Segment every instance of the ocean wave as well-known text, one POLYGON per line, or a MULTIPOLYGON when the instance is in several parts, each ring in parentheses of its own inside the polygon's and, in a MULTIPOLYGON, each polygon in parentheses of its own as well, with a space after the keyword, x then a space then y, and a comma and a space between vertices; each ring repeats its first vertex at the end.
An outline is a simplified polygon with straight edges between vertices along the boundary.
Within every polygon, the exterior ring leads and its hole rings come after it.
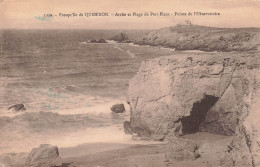
POLYGON ((109 44, 113 44, 117 43, 117 41, 111 40, 106 40, 109 44))
POLYGON ((0 121, 2 126, 0 128, 1 132, 0 141, 0 153, 15 152, 20 152, 29 151, 33 148, 43 143, 47 143, 57 145, 60 147, 66 147, 75 146, 79 144, 95 142, 104 142, 121 141, 127 138, 131 137, 124 134, 122 125, 124 121, 129 119, 129 112, 122 114, 116 114, 111 112, 104 114, 99 113, 98 115, 92 113, 84 114, 77 114, 71 111, 66 114, 62 113, 46 112, 26 112, 22 114, 18 115, 14 117, 0 117, 0 121), (106 137, 102 136, 102 135, 106 134, 106 137))
POLYGON ((128 43, 128 45, 136 47, 152 48, 156 48, 165 50, 174 51, 175 51, 175 48, 171 48, 159 46, 143 45, 140 45, 132 43, 128 43))
POLYGON ((80 42, 80 44, 88 44, 85 40, 84 42, 80 42))
POLYGON ((58 112, 64 115, 77 114, 95 114, 93 115, 106 114, 111 113, 111 112, 110 108, 115 104, 122 103, 124 104, 127 111, 129 111, 129 106, 125 101, 124 99, 115 99, 99 97, 89 97, 89 98, 84 100, 83 105, 80 105, 80 107, 67 109, 60 109, 58 112))
POLYGON ((26 112, 41 112, 39 111, 53 112, 65 115, 74 114, 81 114, 92 113, 94 114, 111 113, 110 107, 115 104, 120 103, 124 103, 126 108, 129 109, 128 104, 124 101, 126 101, 124 97, 118 97, 114 98, 104 97, 88 94, 83 94, 70 90, 77 88, 73 85, 67 85, 62 87, 44 88, 39 89, 35 88, 26 87, 20 90, 22 93, 24 98, 19 103, 20 104, 24 104, 27 111, 15 112, 11 110, 7 110, 8 107, 17 103, 13 103, 10 101, 5 102, 5 106, 0 109, 0 116, 14 117, 18 115, 22 114, 26 112))
MULTIPOLYGON (((186 50, 183 52, 192 53, 207 53, 207 52, 199 50, 186 50)), ((217 51, 213 51, 215 52, 210 52, 212 53, 216 52, 217 54, 217 51)))
MULTIPOLYGON (((0 154, 11 152, 29 152, 33 148, 38 147, 40 144, 45 143, 56 145, 60 148, 63 147, 74 147, 81 144, 100 143, 121 143, 130 144, 145 143, 147 144, 147 141, 137 140, 133 140, 132 135, 126 135, 123 128, 122 123, 125 119, 129 119, 129 117, 115 117, 111 119, 110 117, 102 115, 97 116, 89 115, 70 115, 66 116, 55 113, 47 112, 42 112, 40 113, 28 113, 18 116, 14 118, 6 118, 0 117, 1 122, 4 122, 2 127, 0 127, 1 131, 0 141, 0 154), (116 119, 116 123, 112 121, 116 119)), ((148 142, 148 143, 152 144, 154 142, 148 142)))
POLYGON ((116 45, 114 45, 114 48, 120 50, 121 51, 125 51, 123 49, 116 45))
MULTIPOLYGON (((127 48, 126 52, 128 56, 129 55, 131 58, 135 58, 137 56, 129 50, 127 48)), ((116 45, 114 45, 114 48, 119 50, 123 52, 125 52, 125 50, 124 50, 118 46, 116 45)))
POLYGON ((135 58, 137 56, 129 50, 126 51, 128 55, 132 58, 135 58))
POLYGON ((116 41, 112 40, 106 40, 107 43, 90 43, 90 40, 87 41, 79 42, 81 44, 113 44, 118 43, 116 41))
POLYGON ((49 88, 48 87, 48 91, 51 93, 52 92, 54 93, 52 94, 59 93, 73 92, 78 88, 74 85, 66 85, 57 87, 49 88))
POLYGON ((163 47, 158 47, 161 49, 173 51, 175 51, 175 48, 171 48, 163 47))
POLYGON ((23 83, 22 80, 22 78, 16 77, 0 77, 1 83, 0 81, 1 86, 0 84, 0 90, 3 89, 9 88, 13 88, 25 86, 29 86, 28 85, 27 83, 23 83))

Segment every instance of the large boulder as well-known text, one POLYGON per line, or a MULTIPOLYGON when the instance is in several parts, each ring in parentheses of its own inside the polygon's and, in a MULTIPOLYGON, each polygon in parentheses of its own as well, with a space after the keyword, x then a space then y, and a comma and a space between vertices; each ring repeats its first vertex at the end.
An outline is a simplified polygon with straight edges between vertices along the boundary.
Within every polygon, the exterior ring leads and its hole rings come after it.
POLYGON ((18 111, 23 111, 27 109, 25 108, 24 104, 17 104, 12 106, 11 105, 8 109, 8 110, 12 110, 17 112, 18 111))
POLYGON ((253 53, 249 54, 241 53, 232 54, 228 53, 180 53, 173 56, 167 56, 144 61, 141 66, 138 73, 132 78, 129 84, 130 118, 130 127, 133 132, 152 139, 159 140, 164 140, 171 136, 180 136, 201 131, 217 134, 231 136, 236 136, 231 142, 242 147, 235 147, 230 153, 234 160, 238 165, 243 160, 252 165, 260 160, 258 132, 260 121, 256 120, 260 116, 258 111, 257 102, 259 105, 259 78, 258 55, 253 53), (250 156, 245 159, 234 158, 236 154, 250 156))
POLYGON ((36 148, 32 149, 32 150, 26 160, 26 167, 57 167, 62 165, 62 160, 59 155, 58 147, 47 144, 43 144, 36 148))
POLYGON ((112 106, 111 109, 113 112, 118 113, 123 113, 125 110, 124 104, 116 104, 112 106))

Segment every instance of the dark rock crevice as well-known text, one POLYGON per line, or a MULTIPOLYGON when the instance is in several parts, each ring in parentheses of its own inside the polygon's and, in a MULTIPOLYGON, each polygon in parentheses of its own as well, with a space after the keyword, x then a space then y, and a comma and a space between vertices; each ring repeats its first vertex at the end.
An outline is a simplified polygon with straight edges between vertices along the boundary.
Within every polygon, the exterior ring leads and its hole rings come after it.
POLYGON ((251 158, 252 160, 251 159, 252 167, 255 167, 255 162, 254 158, 252 154, 252 139, 250 139, 250 135, 246 133, 246 131, 245 127, 242 127, 242 131, 241 129, 243 136, 244 134, 245 142, 246 140, 246 145, 248 148, 250 155, 251 153, 251 158))
POLYGON ((214 96, 209 95, 205 95, 203 99, 201 101, 194 103, 192 109, 190 113, 190 116, 188 116, 181 118, 182 128, 183 126, 182 130, 183 134, 189 134, 198 132, 201 124, 204 121, 207 114, 207 113, 212 106, 216 103, 219 98, 214 96))

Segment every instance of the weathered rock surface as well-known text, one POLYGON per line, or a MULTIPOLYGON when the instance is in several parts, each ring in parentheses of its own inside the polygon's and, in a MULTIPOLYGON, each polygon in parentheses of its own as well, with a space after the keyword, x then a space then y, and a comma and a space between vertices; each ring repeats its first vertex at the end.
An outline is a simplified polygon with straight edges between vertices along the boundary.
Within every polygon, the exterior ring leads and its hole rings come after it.
POLYGON ((103 39, 100 39, 98 40, 93 39, 88 42, 90 43, 107 43, 107 41, 103 39))
POLYGON ((178 139, 176 138, 171 141, 168 142, 166 156, 166 160, 174 162, 183 161, 187 161, 194 160, 199 157, 199 154, 197 152, 198 146, 193 141, 185 139, 178 139))
POLYGON ((124 124, 124 130, 125 134, 133 134, 130 124, 130 122, 129 121, 125 121, 124 124))
POLYGON ((23 111, 27 109, 25 108, 24 104, 17 104, 12 106, 11 105, 8 109, 8 110, 12 110, 17 112, 18 111, 23 111))
POLYGON ((111 111, 115 112, 116 113, 123 113, 125 110, 124 104, 116 104, 111 107, 111 111))
POLYGON ((59 155, 58 147, 47 144, 43 144, 36 148, 32 149, 32 150, 26 160, 26 167, 57 167, 62 165, 62 161, 59 155))
POLYGON ((143 45, 160 46, 174 48, 177 50, 192 50, 215 51, 245 51, 256 50, 259 46, 259 36, 260 28, 219 28, 209 27, 194 25, 177 25, 173 27, 164 28, 159 30, 153 31, 142 37, 134 41, 135 44, 143 45))
POLYGON ((95 39, 93 39, 88 42, 92 43, 97 43, 97 40, 95 39))
POLYGON ((38 147, 40 148, 35 148, 31 150, 30 154, 26 153, 11 153, 0 155, 0 166, 7 167, 57 167, 62 166, 62 160, 59 156, 59 152, 57 146, 53 146, 48 144, 43 144, 38 147))
POLYGON ((106 40, 102 39, 100 39, 96 42, 99 43, 107 43, 106 40))
MULTIPOLYGON (((193 133, 200 131, 230 136, 233 136, 232 139, 224 142, 223 148, 214 145, 221 145, 221 142, 203 146, 199 148, 201 157, 213 156, 217 152, 221 152, 217 162, 224 166, 231 165, 225 163, 221 164, 220 161, 226 161, 224 158, 230 159, 232 163, 238 166, 252 166, 260 162, 259 155, 259 141, 257 127, 259 127, 259 107, 257 107, 257 101, 259 105, 259 53, 250 53, 246 54, 240 53, 181 53, 174 56, 167 56, 150 60, 143 62, 138 73, 132 79, 129 84, 129 97, 131 112, 130 123, 130 127, 133 133, 137 133, 142 136, 157 140, 163 140, 171 136, 176 136, 193 133), (201 153, 207 148, 213 146, 217 148, 209 153, 201 153), (222 153, 229 154, 225 157, 222 153)), ((192 157, 190 152, 184 151, 182 158, 192 157)))
POLYGON ((198 150, 198 154, 199 154, 201 158, 197 160, 205 163, 209 166, 223 166, 227 167, 234 166, 243 166, 248 167, 246 166, 251 166, 251 161, 250 156, 248 151, 243 153, 239 152, 233 151, 237 146, 233 146, 232 143, 233 137, 229 138, 228 138, 212 142, 202 144, 199 148, 198 150), (243 156, 243 161, 237 159, 237 158, 241 158, 241 160, 243 156), (234 154, 236 155, 231 155, 234 154))
POLYGON ((127 35, 123 33, 120 33, 120 34, 113 36, 115 37, 110 38, 110 40, 112 40, 122 43, 128 43, 133 41, 130 41, 127 35))

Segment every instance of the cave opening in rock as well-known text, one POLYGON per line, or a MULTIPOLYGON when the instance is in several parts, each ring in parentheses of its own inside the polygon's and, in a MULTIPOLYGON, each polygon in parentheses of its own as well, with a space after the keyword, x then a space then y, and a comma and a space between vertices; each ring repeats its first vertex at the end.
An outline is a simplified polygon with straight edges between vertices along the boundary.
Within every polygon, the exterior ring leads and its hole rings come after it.
POLYGON ((190 116, 184 117, 181 120, 182 125, 183 129, 182 130, 183 134, 188 134, 195 133, 199 131, 200 124, 204 121, 207 114, 207 113, 212 106, 216 103, 219 98, 214 96, 209 95, 205 95, 203 99, 201 101, 194 103, 192 109, 190 113, 190 116))

